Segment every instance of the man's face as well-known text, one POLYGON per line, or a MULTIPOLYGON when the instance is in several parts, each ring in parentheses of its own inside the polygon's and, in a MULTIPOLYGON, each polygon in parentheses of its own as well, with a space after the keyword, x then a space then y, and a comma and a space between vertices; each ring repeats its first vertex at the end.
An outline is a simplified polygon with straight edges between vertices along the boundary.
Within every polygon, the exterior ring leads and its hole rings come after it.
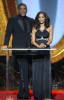
POLYGON ((21 5, 18 10, 19 14, 23 16, 25 16, 27 12, 27 9, 25 5, 21 5))

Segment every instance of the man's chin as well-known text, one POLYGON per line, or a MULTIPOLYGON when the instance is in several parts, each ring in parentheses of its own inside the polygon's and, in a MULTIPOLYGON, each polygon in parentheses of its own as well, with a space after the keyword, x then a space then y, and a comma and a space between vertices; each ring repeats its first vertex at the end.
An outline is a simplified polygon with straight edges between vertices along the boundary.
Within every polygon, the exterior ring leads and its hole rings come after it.
POLYGON ((21 16, 26 16, 26 14, 21 14, 21 16))

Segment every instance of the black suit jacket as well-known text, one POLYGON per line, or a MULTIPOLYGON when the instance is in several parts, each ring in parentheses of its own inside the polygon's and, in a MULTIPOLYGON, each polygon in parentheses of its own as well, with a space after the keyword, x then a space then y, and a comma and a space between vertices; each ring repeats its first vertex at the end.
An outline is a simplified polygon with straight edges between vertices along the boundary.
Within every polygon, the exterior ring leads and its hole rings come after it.
POLYGON ((9 19, 7 26, 5 37, 4 45, 8 45, 11 34, 11 32, 13 36, 12 43, 12 47, 15 48, 23 48, 30 47, 30 33, 32 29, 32 26, 34 22, 34 19, 30 18, 26 16, 25 21, 26 21, 27 33, 25 33, 24 28, 22 21, 22 19, 20 15, 16 15, 18 16, 14 16, 10 18, 9 19))

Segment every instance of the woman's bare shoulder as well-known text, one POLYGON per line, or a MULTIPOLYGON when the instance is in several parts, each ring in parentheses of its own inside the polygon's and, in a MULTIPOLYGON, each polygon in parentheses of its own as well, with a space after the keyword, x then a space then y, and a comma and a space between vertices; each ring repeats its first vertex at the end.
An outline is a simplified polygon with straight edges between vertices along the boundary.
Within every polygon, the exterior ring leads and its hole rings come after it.
POLYGON ((51 25, 48 27, 51 29, 53 29, 53 26, 51 25))
POLYGON ((49 32, 52 30, 53 30, 53 26, 51 24, 48 28, 49 32))

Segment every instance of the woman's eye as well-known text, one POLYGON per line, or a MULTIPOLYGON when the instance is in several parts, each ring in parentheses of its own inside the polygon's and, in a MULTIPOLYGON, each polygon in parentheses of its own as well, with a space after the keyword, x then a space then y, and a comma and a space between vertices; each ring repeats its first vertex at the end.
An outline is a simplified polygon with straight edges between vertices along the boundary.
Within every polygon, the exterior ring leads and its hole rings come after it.
POLYGON ((44 16, 41 17, 44 18, 44 16))
POLYGON ((44 18, 44 16, 40 17, 38 18, 44 18))

